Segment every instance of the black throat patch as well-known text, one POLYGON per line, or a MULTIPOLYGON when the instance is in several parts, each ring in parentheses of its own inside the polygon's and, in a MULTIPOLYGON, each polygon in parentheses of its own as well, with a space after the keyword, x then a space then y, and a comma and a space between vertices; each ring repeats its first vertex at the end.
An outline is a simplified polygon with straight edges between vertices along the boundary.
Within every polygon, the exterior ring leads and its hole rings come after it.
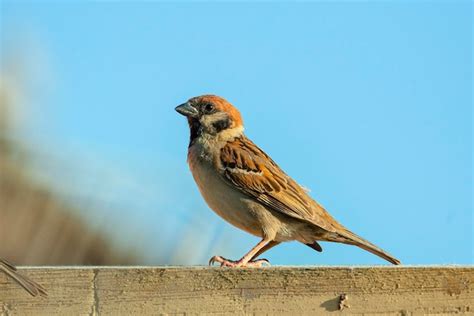
POLYGON ((206 132, 215 135, 231 126, 231 120, 227 117, 223 118, 223 119, 213 122, 211 128, 203 128, 198 120, 193 118, 189 118, 188 122, 190 127, 190 137, 189 148, 193 145, 198 137, 200 137, 202 133, 206 132))
POLYGON ((198 136, 199 138, 200 132, 201 130, 199 121, 196 119, 189 119, 190 133, 190 139, 189 146, 187 147, 191 147, 194 143, 197 138, 198 136))

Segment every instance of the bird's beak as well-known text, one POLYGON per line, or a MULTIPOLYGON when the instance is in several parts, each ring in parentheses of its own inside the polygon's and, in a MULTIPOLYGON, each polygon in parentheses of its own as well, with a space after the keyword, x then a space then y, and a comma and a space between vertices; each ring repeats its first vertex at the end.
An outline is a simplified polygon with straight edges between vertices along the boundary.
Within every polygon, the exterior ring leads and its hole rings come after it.
POLYGON ((176 107, 175 110, 179 113, 187 117, 197 118, 195 117, 197 117, 199 113, 197 109, 196 108, 192 106, 187 102, 176 107))

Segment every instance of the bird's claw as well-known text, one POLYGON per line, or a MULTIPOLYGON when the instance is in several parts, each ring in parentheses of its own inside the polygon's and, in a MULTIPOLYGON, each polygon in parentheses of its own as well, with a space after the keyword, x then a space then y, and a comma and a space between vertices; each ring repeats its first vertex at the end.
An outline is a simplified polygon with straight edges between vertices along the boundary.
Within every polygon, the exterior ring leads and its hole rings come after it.
POLYGON ((209 262, 209 266, 213 266, 213 264, 217 262, 221 262, 221 260, 226 260, 223 257, 219 256, 214 256, 210 258, 209 262))
POLYGON ((270 266, 270 262, 266 259, 259 259, 251 261, 249 261, 245 263, 241 260, 237 261, 230 260, 220 256, 213 256, 209 261, 209 266, 212 266, 215 262, 220 263, 221 268, 222 267, 262 267, 266 265, 270 266))
POLYGON ((271 266, 271 265, 268 259, 264 258, 260 259, 259 259, 252 261, 248 262, 247 265, 248 267, 250 263, 250 267, 262 267, 266 265, 267 266, 271 266))

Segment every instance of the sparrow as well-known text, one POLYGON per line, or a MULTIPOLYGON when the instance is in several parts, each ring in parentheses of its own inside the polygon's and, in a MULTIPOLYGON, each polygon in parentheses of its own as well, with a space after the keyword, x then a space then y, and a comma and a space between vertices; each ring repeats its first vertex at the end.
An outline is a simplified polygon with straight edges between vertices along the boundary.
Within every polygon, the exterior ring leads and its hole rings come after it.
POLYGON ((324 208, 308 195, 308 191, 292 179, 261 149, 245 136, 242 117, 237 108, 221 97, 214 95, 203 95, 192 98, 174 109, 187 118, 190 134, 187 159, 191 172, 201 194, 210 208, 227 222, 253 235, 260 237, 261 241, 239 260, 232 260, 219 256, 213 256, 208 264, 220 263, 224 267, 259 267, 270 262, 266 259, 257 259, 262 253, 283 242, 296 240, 319 252, 323 251, 318 241, 336 242, 357 246, 397 265, 401 262, 377 246, 351 232, 335 220, 324 208))
POLYGON ((18 272, 15 266, 5 260, 0 259, 0 271, 3 271, 5 274, 13 279, 21 286, 31 295, 34 297, 38 296, 38 295, 46 297, 47 293, 44 287, 18 272))

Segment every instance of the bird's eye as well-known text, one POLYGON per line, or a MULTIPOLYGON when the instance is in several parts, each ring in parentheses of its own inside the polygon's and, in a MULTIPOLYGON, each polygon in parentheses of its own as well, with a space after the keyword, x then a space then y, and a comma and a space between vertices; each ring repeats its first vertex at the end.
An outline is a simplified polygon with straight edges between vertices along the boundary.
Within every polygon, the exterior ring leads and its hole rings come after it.
POLYGON ((211 113, 215 108, 213 104, 212 103, 208 103, 204 105, 204 109, 205 113, 211 113))

